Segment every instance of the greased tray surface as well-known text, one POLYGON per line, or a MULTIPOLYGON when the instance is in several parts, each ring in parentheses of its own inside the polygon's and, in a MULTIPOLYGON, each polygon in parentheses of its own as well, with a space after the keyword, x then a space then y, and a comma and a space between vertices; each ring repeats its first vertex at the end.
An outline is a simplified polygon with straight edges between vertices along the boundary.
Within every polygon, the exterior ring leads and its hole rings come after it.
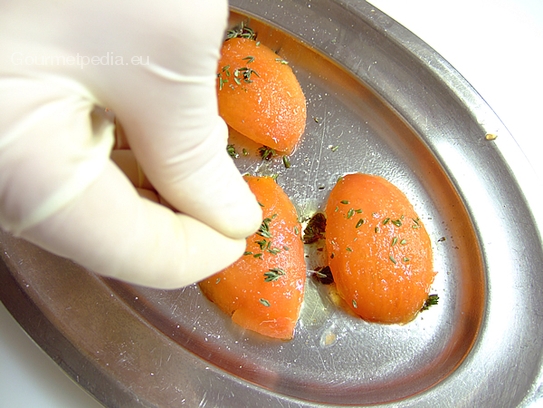
MULTIPOLYGON (((1 299, 23 326, 62 367, 107 406, 247 406, 380 405, 410 407, 433 406, 525 406, 541 398, 543 337, 543 252, 540 233, 522 184, 511 170, 524 166, 510 135, 488 107, 451 66, 425 44, 364 1, 273 1, 231 1, 231 24, 249 20, 262 43, 271 47, 293 67, 307 97, 308 117, 306 132, 287 169, 279 158, 268 162, 242 157, 235 160, 242 172, 275 175, 304 218, 323 208, 328 193, 340 174, 358 171, 381 175, 396 184, 410 198, 431 235, 437 276, 431 291, 440 297, 439 303, 405 326, 371 324, 350 316, 332 304, 324 287, 309 279, 302 311, 294 340, 286 342, 267 339, 239 328, 203 297, 196 285, 173 291, 150 290, 100 278, 7 234, 0 233, 3 261, 1 299), (497 134, 498 139, 488 140, 486 134, 497 134)), ((308 270, 320 264, 317 254, 308 248, 308 270)))

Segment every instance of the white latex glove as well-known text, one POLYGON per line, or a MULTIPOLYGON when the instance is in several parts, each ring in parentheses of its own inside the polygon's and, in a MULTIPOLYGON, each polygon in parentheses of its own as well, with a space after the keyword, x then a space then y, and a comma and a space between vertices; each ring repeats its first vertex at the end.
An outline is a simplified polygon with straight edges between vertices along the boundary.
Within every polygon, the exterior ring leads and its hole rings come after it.
POLYGON ((160 288, 176 288, 201 280, 229 265, 243 254, 246 237, 255 231, 261 223, 261 209, 226 152, 227 128, 218 115, 215 86, 217 62, 227 19, 227 2, 219 0, 110 1, 3 1, 0 19, 0 227, 58 254, 72 259, 95 272, 133 283, 160 288), (163 206, 141 198, 125 176, 109 159, 113 138, 113 126, 110 121, 92 113, 96 106, 110 108, 124 127, 130 146, 149 179, 160 194, 184 215, 177 214, 163 206))

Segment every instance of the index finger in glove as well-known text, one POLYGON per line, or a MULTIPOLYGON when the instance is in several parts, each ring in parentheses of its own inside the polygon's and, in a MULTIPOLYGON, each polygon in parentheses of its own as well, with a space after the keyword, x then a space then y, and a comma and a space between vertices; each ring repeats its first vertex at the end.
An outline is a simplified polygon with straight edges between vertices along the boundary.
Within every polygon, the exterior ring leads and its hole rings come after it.
POLYGON ((133 44, 138 44, 138 53, 149 53, 148 64, 127 68, 104 93, 104 99, 111 101, 111 105, 124 129, 130 145, 149 180, 162 196, 177 209, 200 220, 226 235, 236 238, 246 237, 255 231, 261 223, 261 211, 253 195, 241 177, 232 160, 226 152, 227 140, 227 127, 218 114, 216 91, 216 81, 217 63, 225 29, 227 11, 225 2, 210 1, 198 2, 181 1, 172 15, 158 27, 154 27, 151 21, 143 39, 141 32, 131 32, 133 44), (153 45, 168 42, 168 48, 158 48, 153 45), (146 49, 151 43, 153 48, 146 49))

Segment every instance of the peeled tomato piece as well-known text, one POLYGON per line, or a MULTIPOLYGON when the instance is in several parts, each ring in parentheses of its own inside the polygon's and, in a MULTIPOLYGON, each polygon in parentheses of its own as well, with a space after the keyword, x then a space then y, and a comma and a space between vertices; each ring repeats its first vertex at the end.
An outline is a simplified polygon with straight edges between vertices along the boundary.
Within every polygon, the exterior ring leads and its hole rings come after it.
POLYGON ((431 242, 423 223, 407 198, 399 189, 382 177, 365 174, 356 173, 346 175, 340 179, 332 190, 326 205, 326 246, 329 263, 338 294, 355 314, 368 321, 383 323, 406 323, 414 319, 428 298, 430 287, 434 279, 433 263, 431 242))
POLYGON ((268 47, 251 39, 243 38, 232 38, 223 43, 218 69, 217 89, 219 113, 228 125, 250 139, 284 154, 291 154, 304 132, 306 124, 306 100, 301 87, 290 66, 268 47))
POLYGON ((306 268, 303 243, 301 239, 301 230, 296 211, 290 200, 273 178, 246 176, 245 178, 262 207, 263 213, 263 222, 258 232, 247 239, 247 251, 235 264, 199 283, 201 291, 225 313, 232 316, 234 322, 243 327, 269 337, 287 340, 294 336, 294 330, 299 317, 306 280, 306 268))

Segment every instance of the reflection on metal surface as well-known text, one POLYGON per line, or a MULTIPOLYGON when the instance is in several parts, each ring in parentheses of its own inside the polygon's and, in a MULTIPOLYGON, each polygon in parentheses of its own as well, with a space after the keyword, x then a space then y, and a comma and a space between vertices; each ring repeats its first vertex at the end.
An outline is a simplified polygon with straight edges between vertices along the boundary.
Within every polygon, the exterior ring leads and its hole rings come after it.
POLYGON ((102 279, 5 233, 0 233, 2 254, 0 298, 26 329, 55 360, 107 406, 204 406, 299 407, 323 403, 340 405, 431 406, 518 406, 541 398, 543 338, 543 286, 541 237, 526 199, 511 169, 525 164, 506 162, 499 143, 510 135, 480 98, 441 57, 389 18, 361 1, 237 1, 232 1, 232 23, 250 18, 260 40, 272 48, 294 68, 308 99, 307 131, 287 170, 280 159, 262 165, 241 156, 237 161, 241 171, 279 173, 278 180, 304 217, 320 209, 339 174, 359 171, 383 175, 406 193, 422 217, 433 240, 437 277, 432 291, 439 294, 441 302, 405 326, 369 324, 347 314, 331 303, 324 287, 309 281, 301 317, 293 342, 271 341, 236 327, 192 286, 174 291, 153 290, 102 279), (501 134, 498 140, 486 141, 488 133, 501 134))

